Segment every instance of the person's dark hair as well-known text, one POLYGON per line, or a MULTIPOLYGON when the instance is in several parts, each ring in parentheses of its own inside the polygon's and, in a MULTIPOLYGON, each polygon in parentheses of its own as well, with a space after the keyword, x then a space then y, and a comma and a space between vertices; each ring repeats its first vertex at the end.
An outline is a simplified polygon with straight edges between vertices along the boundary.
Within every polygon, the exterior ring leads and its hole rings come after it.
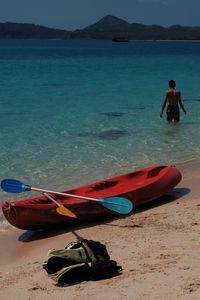
POLYGON ((168 83, 170 88, 175 88, 176 84, 174 80, 170 80, 169 83, 168 83))

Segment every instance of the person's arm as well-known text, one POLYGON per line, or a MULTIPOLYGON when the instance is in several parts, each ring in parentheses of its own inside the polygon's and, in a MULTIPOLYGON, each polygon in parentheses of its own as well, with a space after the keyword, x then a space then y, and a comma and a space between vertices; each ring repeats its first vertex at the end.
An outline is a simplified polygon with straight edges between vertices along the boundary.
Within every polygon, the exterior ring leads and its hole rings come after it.
POLYGON ((164 101, 162 107, 160 114, 161 119, 163 115, 163 112, 165 108, 167 101, 167 97, 168 99, 167 93, 166 93, 164 101))
POLYGON ((181 98, 181 94, 180 93, 179 102, 180 106, 182 109, 184 113, 185 115, 186 113, 186 111, 183 105, 181 98))

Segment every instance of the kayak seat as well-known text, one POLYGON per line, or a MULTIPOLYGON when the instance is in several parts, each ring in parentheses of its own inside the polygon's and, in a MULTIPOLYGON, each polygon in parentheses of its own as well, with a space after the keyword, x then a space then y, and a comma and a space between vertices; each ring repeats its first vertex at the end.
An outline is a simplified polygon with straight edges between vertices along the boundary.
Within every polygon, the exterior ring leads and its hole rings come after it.
POLYGON ((51 204, 52 202, 51 201, 47 199, 48 200, 40 199, 37 199, 29 201, 28 205, 29 204, 51 204))
POLYGON ((141 171, 135 171, 137 172, 133 172, 126 175, 127 178, 132 178, 141 177, 144 173, 141 171))
POLYGON ((118 180, 116 181, 106 181, 96 184, 93 186, 91 186, 91 189, 97 191, 103 190, 109 188, 113 187, 117 185, 119 181, 118 180))
POLYGON ((167 167, 163 166, 160 166, 158 167, 157 167, 149 171, 148 172, 147 178, 150 178, 158 176, 161 171, 162 170, 167 167))

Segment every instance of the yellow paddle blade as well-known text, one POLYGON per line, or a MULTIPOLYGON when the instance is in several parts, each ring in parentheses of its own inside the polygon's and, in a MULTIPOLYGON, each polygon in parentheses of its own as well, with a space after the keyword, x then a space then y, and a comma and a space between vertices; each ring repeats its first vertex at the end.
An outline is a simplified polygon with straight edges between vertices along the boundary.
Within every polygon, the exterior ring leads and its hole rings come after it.
POLYGON ((62 205, 60 205, 60 206, 56 208, 56 210, 59 214, 69 217, 73 218, 77 218, 77 217, 73 212, 62 205))

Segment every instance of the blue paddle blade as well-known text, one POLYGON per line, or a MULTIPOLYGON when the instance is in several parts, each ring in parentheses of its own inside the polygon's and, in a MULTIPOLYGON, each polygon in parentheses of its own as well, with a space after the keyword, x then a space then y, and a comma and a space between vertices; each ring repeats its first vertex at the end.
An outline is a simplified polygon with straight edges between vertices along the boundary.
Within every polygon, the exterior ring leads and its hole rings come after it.
POLYGON ((108 198, 102 198, 98 200, 103 206, 109 209, 119 213, 122 214, 127 214, 131 212, 133 208, 133 203, 129 200, 125 198, 119 197, 112 197, 108 198))
POLYGON ((21 181, 13 179, 5 179, 1 181, 1 187, 4 191, 14 193, 20 193, 26 191, 30 191, 31 189, 31 187, 27 185, 24 185, 21 181))

